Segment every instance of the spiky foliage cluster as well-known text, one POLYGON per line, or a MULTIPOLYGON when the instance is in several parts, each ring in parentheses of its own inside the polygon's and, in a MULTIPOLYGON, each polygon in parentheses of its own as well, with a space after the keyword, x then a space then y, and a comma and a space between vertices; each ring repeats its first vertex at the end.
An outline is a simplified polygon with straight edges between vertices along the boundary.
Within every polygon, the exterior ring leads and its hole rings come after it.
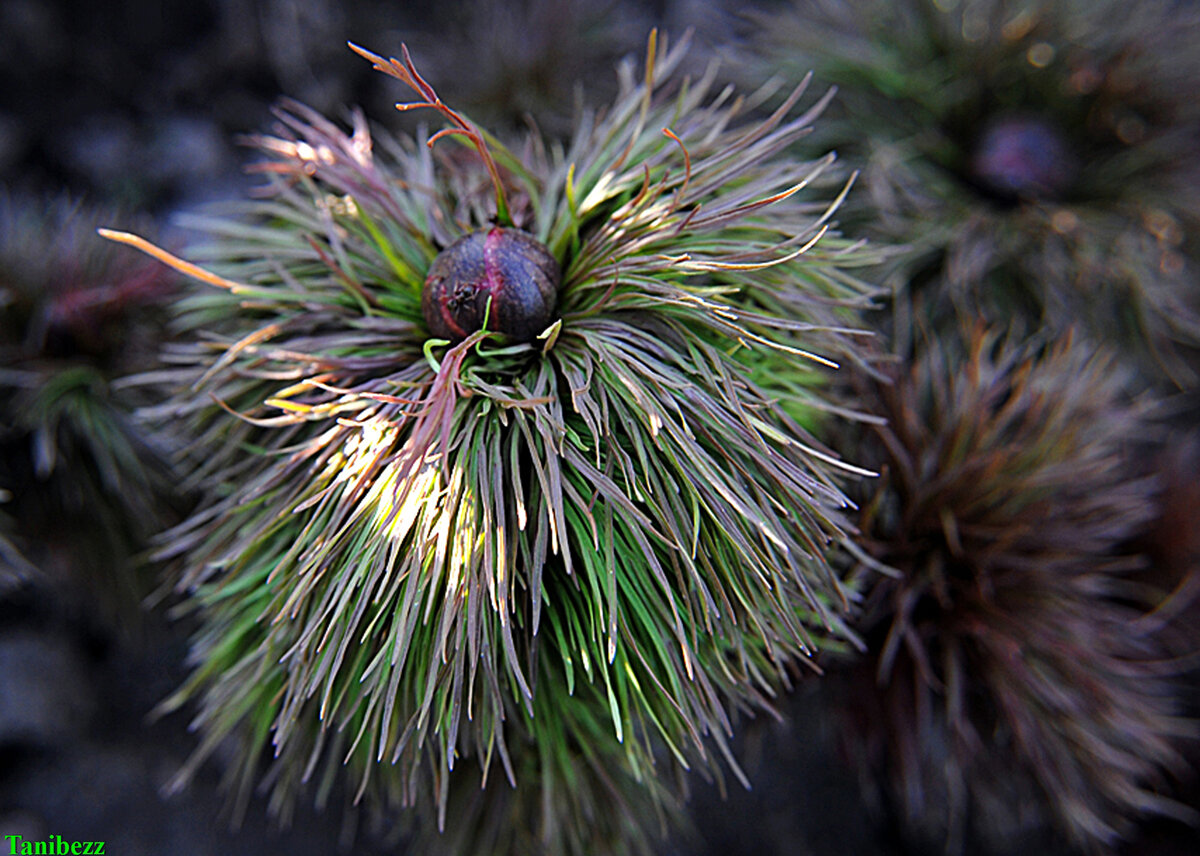
POLYGON ((1148 432, 1144 404, 1128 398, 1112 358, 1067 340, 1043 348, 1018 347, 977 329, 963 349, 948 339, 933 343, 892 383, 868 385, 888 423, 874 428, 859 453, 884 471, 884 485, 863 512, 863 568, 888 565, 896 575, 868 585, 860 624, 872 655, 849 672, 843 717, 847 743, 861 762, 865 782, 889 782, 884 795, 898 800, 913 827, 923 834, 944 835, 956 847, 967 833, 1010 844, 1039 823, 1052 822, 1082 850, 1105 851, 1116 846, 1140 814, 1178 810, 1164 795, 1164 784, 1178 760, 1172 738, 1180 734, 1157 618, 1143 618, 1157 602, 1138 573, 1143 563, 1127 544, 1155 514, 1153 480, 1130 473, 1129 443, 1148 432))
MULTIPOLYGON (((910 245, 897 279, 906 288, 931 290, 926 307, 952 328, 957 322, 950 306, 1025 330, 1082 323, 1096 340, 1114 341, 1141 360, 1151 376, 1192 384, 1197 376, 1187 357, 1200 341, 1200 291, 1196 287, 1194 235, 1200 222, 1200 172, 1194 164, 1199 112, 1192 94, 1200 88, 1200 11, 1193 5, 1157 0, 1137 3, 1136 14, 1123 2, 1036 0, 854 0, 797 0, 785 11, 760 18, 747 67, 816 70, 817 78, 841 85, 841 121, 824 123, 825 141, 850 158, 863 158, 867 192, 857 197, 872 226, 893 242, 910 245)), ((897 336, 906 339, 908 323, 897 322, 897 336)))
POLYGON ((856 331, 846 327, 869 291, 853 270, 875 260, 829 228, 845 188, 820 180, 833 157, 802 163, 785 154, 829 99, 792 118, 802 84, 770 118, 744 124, 744 99, 711 89, 716 70, 693 82, 673 78, 685 46, 659 50, 652 35, 643 78, 623 64, 620 97, 607 112, 584 114, 565 149, 531 137, 508 149, 444 104, 411 63, 358 51, 405 85, 449 122, 440 133, 396 140, 371 133, 360 115, 350 133, 297 104, 282 107, 278 136, 256 138, 270 192, 239 219, 208 222, 213 246, 193 250, 203 270, 130 236, 110 233, 217 287, 186 301, 180 322, 197 340, 171 354, 185 390, 157 413, 194 436, 188 484, 208 494, 198 513, 167 537, 162 555, 182 559, 181 585, 201 611, 193 677, 172 704, 195 698, 203 740, 195 764, 232 738, 239 761, 230 777, 247 793, 266 759, 274 809, 285 813, 310 776, 325 794, 345 762, 354 786, 389 805, 420 803, 488 813, 479 841, 502 851, 536 832, 547 852, 623 852, 637 842, 620 804, 655 801, 655 763, 714 769, 737 711, 761 708, 822 639, 841 637, 839 582, 823 555, 839 534, 839 460, 804 427, 821 422, 820 353, 852 360, 856 331), (482 331, 455 345, 428 338, 420 308, 421 285, 438 250, 492 221, 525 229, 548 248, 563 268, 557 320, 532 344, 513 345, 482 331), (481 771, 492 807, 452 796, 452 786, 477 789, 481 771), (447 133, 474 144, 478 157, 431 144, 447 133))
POLYGON ((112 382, 128 372, 153 366, 160 343, 163 316, 152 307, 163 300, 174 278, 170 272, 96 239, 95 227, 114 216, 68 199, 34 200, 3 196, 0 205, 0 488, 10 493, 15 532, 29 541, 40 540, 68 547, 74 563, 88 570, 98 591, 117 592, 135 606, 139 598, 131 574, 113 574, 156 528, 166 525, 162 500, 170 485, 163 456, 131 414, 142 401, 132 390, 117 391, 112 382))
POLYGON ((430 40, 428 58, 419 57, 429 76, 442 82, 445 97, 476 120, 495 130, 524 128, 532 120, 546 133, 561 138, 571 134, 574 110, 582 90, 586 90, 589 103, 598 103, 616 94, 616 76, 607 73, 621 57, 637 50, 650 23, 639 5, 619 0, 516 0, 504 4, 485 0, 461 0, 439 17, 439 39, 430 40))

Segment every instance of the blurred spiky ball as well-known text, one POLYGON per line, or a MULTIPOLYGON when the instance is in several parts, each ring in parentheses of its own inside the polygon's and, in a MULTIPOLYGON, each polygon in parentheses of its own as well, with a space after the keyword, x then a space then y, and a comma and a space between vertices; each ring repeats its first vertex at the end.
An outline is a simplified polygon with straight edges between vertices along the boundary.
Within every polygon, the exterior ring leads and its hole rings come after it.
POLYGON ((820 643, 841 637, 842 591, 824 553, 841 536, 839 478, 855 471, 807 430, 825 419, 820 389, 829 358, 856 359, 856 316, 871 290, 854 271, 878 260, 829 228, 845 187, 821 178, 833 156, 806 163, 786 153, 829 99, 794 117, 804 84, 769 118, 745 122, 751 103, 711 89, 716 69, 686 84, 673 74, 686 50, 651 37, 643 75, 622 64, 619 97, 604 113, 584 112, 565 148, 531 136, 509 149, 443 103, 410 61, 360 53, 417 94, 416 106, 438 110, 448 127, 408 140, 373 134, 358 114, 351 133, 295 103, 280 108, 278 135, 255 137, 268 194, 237 219, 207 222, 214 243, 193 250, 202 270, 132 236, 109 233, 216 287, 184 302, 181 320, 196 342, 172 352, 181 392, 157 414, 195 437, 190 484, 207 493, 199 512, 165 539, 162 556, 181 559, 180 587, 200 610, 194 676, 171 705, 197 700, 203 741, 195 765, 231 739, 238 760, 229 773, 244 797, 265 768, 275 810, 285 814, 311 777, 322 800, 342 772, 377 805, 429 805, 444 828, 446 810, 467 812, 478 846, 508 852, 535 837, 547 853, 627 852, 642 834, 620 809, 658 801, 657 766, 718 770, 736 712, 761 708, 820 643), (510 289, 542 295, 559 274, 550 315, 504 327, 510 289), (447 322, 448 339, 430 337, 430 319, 447 322), (450 149, 447 134, 475 148, 450 149))
MULTIPOLYGON (((819 79, 841 85, 841 121, 824 123, 822 140, 865 164, 866 193, 856 197, 872 229, 910 247, 897 274, 902 288, 929 291, 925 306, 950 329, 961 312, 1030 332, 1045 324, 1060 331, 1076 322, 1137 360, 1148 374, 1183 386, 1196 382, 1195 348, 1200 341, 1200 300, 1195 263, 1200 215, 1200 169, 1195 165, 1200 116, 1194 94, 1200 87, 1200 6, 1158 0, 1137 3, 1045 0, 797 0, 784 11, 758 17, 746 64, 752 69, 815 70, 819 79)), ((906 342, 909 324, 901 318, 895 333, 906 342)))
POLYGON ((121 601, 135 613, 145 591, 128 567, 131 554, 145 546, 147 536, 170 520, 164 513, 171 487, 165 452, 132 415, 142 400, 137 391, 114 383, 124 375, 154 365, 164 335, 165 315, 161 306, 176 279, 172 273, 96 238, 95 228, 117 216, 66 198, 26 199, 5 195, 0 198, 0 487, 7 492, 15 537, 26 547, 62 549, 93 593, 114 608, 121 601))
POLYGON ((1166 797, 1170 775, 1180 764, 1174 739, 1183 732, 1161 621, 1148 614, 1162 602, 1131 543, 1155 516, 1156 480, 1134 473, 1133 445, 1153 433, 1144 400, 1129 397, 1126 376, 1110 356, 1067 338, 1051 345, 1017 345, 981 328, 961 338, 931 341, 891 383, 865 382, 863 393, 888 420, 859 451, 885 474, 883 485, 863 510, 862 570, 890 566, 896 575, 867 585, 860 624, 871 655, 843 676, 841 723, 868 787, 901 809, 918 841, 940 841, 956 851, 967 839, 1005 853, 1025 837, 1052 826, 1082 851, 1111 852, 1144 813, 1186 814, 1166 797))

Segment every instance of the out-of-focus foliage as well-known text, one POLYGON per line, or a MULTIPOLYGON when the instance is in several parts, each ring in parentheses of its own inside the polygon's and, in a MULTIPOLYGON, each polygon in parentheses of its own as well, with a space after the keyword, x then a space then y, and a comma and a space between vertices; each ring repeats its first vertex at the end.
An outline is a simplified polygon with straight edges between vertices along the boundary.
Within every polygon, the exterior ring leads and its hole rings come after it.
POLYGON ((13 519, 13 536, 26 547, 65 549, 69 566, 79 571, 85 586, 105 605, 135 615, 149 584, 130 569, 130 559, 153 531, 168 524, 172 485, 162 445, 134 418, 133 411, 143 399, 136 390, 119 386, 122 375, 155 365, 166 321, 161 305, 170 291, 173 275, 96 237, 96 225, 115 216, 68 199, 37 200, 0 197, 0 450, 0 487, 10 494, 6 509, 13 519))
POLYGON ((1136 472, 1134 449, 1153 432, 1144 401, 1128 397, 1128 376, 1110 356, 1066 339, 1051 345, 1021 347, 978 329, 961 346, 947 337, 927 342, 911 366, 899 368, 889 383, 867 382, 861 392, 889 422, 874 428, 858 452, 885 474, 878 490, 863 507, 861 569, 871 575, 857 628, 866 636, 871 656, 842 675, 841 719, 845 740, 872 789, 897 803, 918 835, 959 848, 968 834, 1005 851, 1038 824, 1053 823, 1082 851, 1112 852, 1145 813, 1191 816, 1167 797, 1171 775, 1182 767, 1176 739, 1188 730, 1181 720, 1162 616, 1153 613, 1165 597, 1131 543, 1156 515, 1157 481, 1136 472), (880 562, 894 570, 892 577, 876 577, 880 562))
MULTIPOLYGON (((851 207, 867 232, 909 247, 894 272, 897 291, 928 292, 923 304, 948 336, 964 314, 1028 333, 1045 327, 1060 332, 1075 324, 1136 360, 1146 375, 1186 386, 1196 383, 1195 349, 1200 340, 1200 300, 1196 264, 1200 226, 1200 169, 1196 156, 1200 117, 1194 93, 1200 90, 1200 6, 1161 0, 1136 3, 1003 0, 800 1, 757 17, 745 64, 753 75, 768 67, 788 75, 813 69, 819 80, 840 86, 836 121, 824 122, 818 138, 852 161, 863 160, 865 191, 851 207)), ((911 319, 901 314, 894 327, 900 353, 911 339, 911 319)))

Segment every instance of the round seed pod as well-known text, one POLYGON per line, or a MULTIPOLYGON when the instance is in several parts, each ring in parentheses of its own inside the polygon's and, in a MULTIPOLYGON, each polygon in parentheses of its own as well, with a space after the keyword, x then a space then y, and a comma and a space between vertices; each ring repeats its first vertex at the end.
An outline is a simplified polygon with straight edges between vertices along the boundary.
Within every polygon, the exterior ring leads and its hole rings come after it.
POLYGON ((1048 122, 1033 117, 1007 116, 987 123, 977 142, 971 164, 972 175, 989 192, 1003 199, 1057 199, 1068 189, 1076 173, 1074 158, 1062 133, 1048 122))
POLYGON ((465 235, 447 247, 434 259, 427 276, 422 296, 422 311, 431 335, 457 341, 482 328, 487 315, 488 329, 503 334, 516 343, 532 341, 551 324, 554 318, 561 275, 560 267, 548 249, 526 232, 514 228, 494 227, 465 235))

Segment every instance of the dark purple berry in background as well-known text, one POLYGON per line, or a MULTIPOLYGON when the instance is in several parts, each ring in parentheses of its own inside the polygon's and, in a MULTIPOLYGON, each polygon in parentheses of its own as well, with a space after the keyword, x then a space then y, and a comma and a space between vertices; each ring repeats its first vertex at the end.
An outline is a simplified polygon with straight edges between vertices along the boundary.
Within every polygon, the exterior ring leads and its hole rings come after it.
POLYGON ((1074 158, 1061 134, 1049 123, 1035 118, 1010 116, 993 120, 987 123, 978 139, 970 166, 972 177, 991 193, 1005 199, 1052 199, 1060 197, 1069 187, 1075 172, 1074 158))
POLYGON ((561 273, 558 263, 546 247, 526 232, 511 228, 494 227, 465 235, 446 248, 433 260, 422 295, 422 312, 432 336, 457 341, 482 328, 487 314, 488 329, 505 335, 513 342, 531 342, 553 322, 561 273))

